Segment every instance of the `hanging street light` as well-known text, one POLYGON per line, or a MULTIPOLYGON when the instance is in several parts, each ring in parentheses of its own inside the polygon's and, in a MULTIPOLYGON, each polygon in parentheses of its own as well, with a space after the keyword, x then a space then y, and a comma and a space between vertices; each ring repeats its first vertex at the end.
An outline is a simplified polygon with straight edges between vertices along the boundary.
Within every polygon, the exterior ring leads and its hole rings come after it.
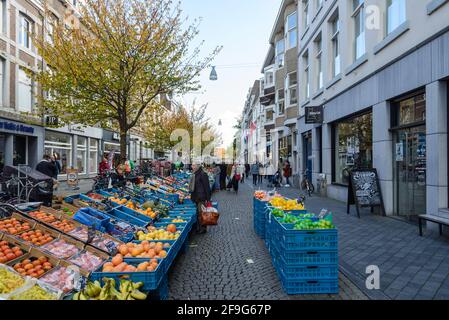
POLYGON ((212 66, 212 69, 210 75, 210 79, 211 81, 215 81, 218 80, 218 76, 216 70, 215 71, 215 66, 212 66))
POLYGON ((222 121, 223 120, 219 119, 218 126, 222 126, 222 121))

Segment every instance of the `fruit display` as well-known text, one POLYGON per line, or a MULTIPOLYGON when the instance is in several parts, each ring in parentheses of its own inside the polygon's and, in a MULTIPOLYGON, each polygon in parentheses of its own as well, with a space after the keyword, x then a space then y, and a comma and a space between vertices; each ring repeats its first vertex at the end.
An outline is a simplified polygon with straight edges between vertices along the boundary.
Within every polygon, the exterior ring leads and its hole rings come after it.
POLYGON ((92 253, 88 251, 84 251, 79 254, 69 259, 68 261, 78 266, 83 269, 91 272, 94 271, 99 268, 104 261, 104 259, 99 257, 92 253))
POLYGON ((24 252, 23 251, 20 247, 13 245, 10 243, 6 241, 0 241, 0 263, 6 263, 22 256, 23 256, 24 252))
POLYGON ((21 287, 25 284, 25 279, 18 274, 8 270, 8 268, 0 266, 0 294, 8 294, 21 287))
POLYGON ((46 223, 50 223, 49 224, 56 221, 58 219, 52 214, 38 211, 34 211, 29 213, 29 216, 33 217, 33 218, 46 223))
POLYGON ((294 230, 322 230, 335 229, 335 227, 332 222, 324 219, 322 219, 318 221, 313 221, 308 219, 304 219, 294 225, 294 230))
POLYGON ((41 256, 37 257, 32 257, 25 259, 18 263, 14 264, 13 269, 23 276, 29 276, 35 278, 39 278, 47 272, 53 269, 53 265, 46 256, 41 256))
POLYGON ((124 198, 122 199, 115 197, 110 197, 108 200, 117 204, 121 205, 125 205, 128 201, 129 200, 124 198))
POLYGON ((66 219, 62 219, 62 220, 50 213, 49 213, 37 211, 33 212, 30 212, 29 215, 33 218, 48 224, 61 231, 65 233, 67 233, 75 229, 76 228, 75 223, 71 221, 66 219))
POLYGON ((27 222, 21 221, 16 218, 12 218, 8 219, 0 220, 0 231, 13 235, 16 235, 21 233, 29 230, 33 227, 27 222))
POLYGON ((146 272, 154 272, 157 268, 160 262, 156 259, 152 259, 145 262, 142 262, 137 265, 137 267, 124 261, 124 258, 120 253, 113 258, 111 262, 108 262, 103 265, 102 270, 103 273, 123 273, 146 272))
POLYGON ((278 218, 283 218, 285 216, 285 212, 284 211, 280 209, 275 208, 271 211, 274 216, 278 218))
POLYGON ((50 234, 44 231, 38 230, 31 230, 20 234, 19 238, 20 237, 23 240, 37 246, 41 246, 50 242, 54 240, 54 237, 50 234))
POLYGON ((40 279, 41 281, 58 289, 66 293, 70 292, 74 289, 75 285, 76 274, 74 271, 67 268, 63 266, 60 266, 44 275, 40 279))
POLYGON ((183 219, 178 217, 178 218, 172 220, 171 222, 174 223, 184 223, 188 221, 184 220, 183 219))
POLYGON ((121 256, 125 258, 150 258, 148 259, 158 258, 162 259, 167 257, 167 253, 171 246, 170 244, 166 243, 164 244, 161 242, 156 243, 154 242, 143 241, 143 242, 139 244, 133 243, 127 243, 129 244, 119 246, 118 251, 121 256))
POLYGON ((270 202, 270 203, 273 207, 281 209, 286 211, 301 210, 305 210, 304 205, 299 203, 295 200, 288 200, 282 197, 274 197, 270 202))
POLYGON ((257 191, 254 193, 254 197, 259 200, 263 200, 266 196, 268 194, 264 191, 257 191))
POLYGON ((61 209, 64 213, 70 217, 73 217, 75 213, 76 212, 74 212, 68 208, 66 207, 62 207, 61 209))
POLYGON ((83 290, 77 293, 73 296, 73 300, 145 300, 147 297, 147 295, 138 290, 144 285, 142 282, 136 283, 124 279, 120 280, 119 290, 116 289, 116 283, 114 279, 107 278, 103 278, 104 285, 102 288, 99 281, 89 282, 83 290))
POLYGON ((11 300, 58 300, 58 296, 52 293, 45 289, 41 286, 37 284, 32 287, 19 293, 15 294, 8 298, 11 300))
POLYGON ((42 250, 44 250, 61 259, 67 259, 81 252, 81 249, 76 246, 73 244, 67 242, 63 239, 62 238, 56 240, 41 247, 42 250))
POLYGON ((88 198, 98 201, 104 201, 105 199, 106 198, 102 196, 102 195, 94 193, 90 193, 86 195, 88 198))
POLYGON ((161 241, 168 240, 176 240, 180 237, 181 233, 179 231, 175 233, 170 232, 162 228, 157 229, 153 227, 150 227, 148 233, 144 233, 142 230, 137 233, 137 237, 139 241, 144 241, 157 240, 161 241))
POLYGON ((71 232, 72 230, 76 229, 76 226, 74 222, 69 220, 64 219, 62 220, 58 220, 51 223, 49 224, 51 225, 55 228, 65 233, 71 232))

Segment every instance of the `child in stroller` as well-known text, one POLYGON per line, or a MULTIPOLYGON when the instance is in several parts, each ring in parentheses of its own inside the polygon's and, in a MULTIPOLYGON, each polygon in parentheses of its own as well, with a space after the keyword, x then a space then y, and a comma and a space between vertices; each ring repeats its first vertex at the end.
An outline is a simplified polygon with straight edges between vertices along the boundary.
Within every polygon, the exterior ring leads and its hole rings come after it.
POLYGON ((278 188, 282 186, 281 184, 282 182, 282 176, 280 170, 278 170, 272 178, 269 184, 269 187, 273 187, 278 188))

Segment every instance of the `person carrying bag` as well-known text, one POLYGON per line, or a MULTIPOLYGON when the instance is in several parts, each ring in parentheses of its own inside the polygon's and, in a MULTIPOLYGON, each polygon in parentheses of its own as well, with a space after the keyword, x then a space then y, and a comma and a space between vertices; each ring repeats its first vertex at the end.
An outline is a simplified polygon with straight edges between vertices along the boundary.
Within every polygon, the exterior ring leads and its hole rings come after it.
POLYGON ((211 201, 211 190, 208 175, 204 171, 200 164, 193 164, 192 166, 193 174, 190 181, 189 185, 189 189, 191 196, 192 201, 196 204, 197 208, 197 215, 198 219, 197 226, 197 233, 202 234, 207 233, 207 224, 203 225, 204 220, 202 218, 203 207, 207 208, 206 203, 211 201))

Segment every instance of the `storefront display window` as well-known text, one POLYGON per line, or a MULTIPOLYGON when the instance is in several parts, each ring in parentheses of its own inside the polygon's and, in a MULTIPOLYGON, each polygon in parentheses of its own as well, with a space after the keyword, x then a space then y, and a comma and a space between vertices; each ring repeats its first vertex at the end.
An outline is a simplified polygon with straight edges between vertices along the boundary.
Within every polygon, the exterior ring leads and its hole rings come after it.
POLYGON ((349 184, 349 176, 351 171, 356 168, 372 168, 372 112, 364 115, 345 120, 335 125, 335 135, 336 139, 335 144, 335 175, 334 182, 337 183, 347 185, 349 184))
POLYGON ((77 141, 77 149, 76 158, 77 163, 76 163, 78 171, 81 175, 86 173, 87 151, 87 138, 78 136, 77 141))
POLYGON ((415 123, 425 121, 426 117, 426 105, 425 94, 421 94, 414 97, 399 102, 399 125, 406 125, 415 123))
POLYGON ((120 162, 120 144, 111 143, 105 142, 104 145, 104 154, 108 156, 112 151, 114 154, 114 166, 117 166, 120 162))
POLYGON ((67 168, 70 168, 72 165, 72 137, 66 134, 55 132, 47 131, 45 141, 45 153, 49 155, 54 155, 61 165, 61 175, 67 173, 67 168))
POLYGON ((98 163, 97 165, 98 159, 98 140, 94 139, 90 139, 89 156, 89 173, 91 174, 95 174, 97 173, 98 163))

